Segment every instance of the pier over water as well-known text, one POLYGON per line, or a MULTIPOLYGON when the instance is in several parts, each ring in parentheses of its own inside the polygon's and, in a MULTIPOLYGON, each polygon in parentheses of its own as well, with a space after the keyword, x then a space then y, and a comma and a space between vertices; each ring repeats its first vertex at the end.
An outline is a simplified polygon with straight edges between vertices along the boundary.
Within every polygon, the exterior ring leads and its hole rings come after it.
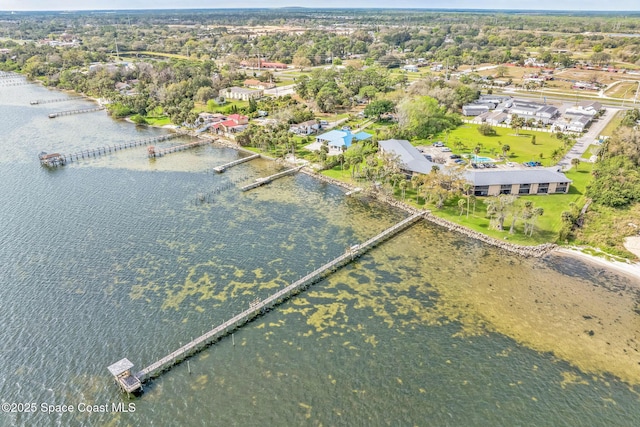
POLYGON ((121 384, 135 383, 140 385, 145 382, 197 352, 232 332, 248 322, 264 313, 273 307, 283 302, 352 261, 378 244, 406 229, 424 217, 424 213, 418 212, 373 237, 361 244, 352 246, 343 254, 287 286, 264 300, 252 302, 249 308, 159 360, 134 374, 130 373, 131 378, 123 378, 119 380, 121 384))

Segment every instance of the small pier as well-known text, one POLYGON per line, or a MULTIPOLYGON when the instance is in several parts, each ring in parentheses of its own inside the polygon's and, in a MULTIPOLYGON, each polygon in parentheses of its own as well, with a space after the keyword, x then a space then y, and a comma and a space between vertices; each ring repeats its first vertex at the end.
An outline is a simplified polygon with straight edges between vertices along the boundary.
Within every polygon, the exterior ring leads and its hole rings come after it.
POLYGON ((116 144, 112 146, 111 145, 84 150, 70 154, 62 154, 56 153, 48 154, 45 152, 40 153, 39 158, 42 165, 52 167, 62 166, 69 163, 86 159, 95 158, 100 156, 109 154, 126 149, 150 144, 156 142, 170 140, 184 135, 177 133, 173 133, 164 135, 116 144))
POLYGON ((154 146, 148 146, 148 158, 154 158, 161 157, 167 154, 185 150, 213 142, 209 140, 198 140, 190 143, 178 145, 171 147, 160 149, 154 146))
POLYGON ((274 180, 285 176, 294 174, 304 167, 305 165, 290 169, 284 171, 267 177, 261 178, 256 179, 255 182, 241 187, 241 191, 245 192, 271 182, 274 180))
POLYGON ((34 84, 34 83, 27 80, 22 79, 20 80, 4 80, 0 82, 0 87, 20 86, 34 84))
POLYGON ((249 308, 206 333, 145 368, 135 374, 135 378, 141 382, 147 381, 218 340, 274 307, 290 298, 353 260, 378 244, 406 229, 424 217, 424 213, 420 212, 414 214, 361 244, 352 246, 343 254, 263 300, 250 301, 249 308))
POLYGON ((255 154, 250 156, 239 159, 225 164, 220 166, 214 167, 213 170, 218 173, 223 173, 225 170, 237 165, 250 161, 257 158, 261 157, 260 154, 255 154))
POLYGON ((70 115, 87 113, 100 111, 104 110, 104 107, 100 106, 98 107, 91 108, 85 109, 80 109, 63 111, 59 112, 51 113, 47 116, 50 118, 55 118, 57 117, 70 115))
POLYGON ((55 167, 62 166, 66 164, 66 160, 65 156, 58 153, 49 153, 43 152, 39 154, 39 158, 41 165, 49 167, 55 167))
POLYGON ((42 99, 34 100, 30 101, 30 105, 36 105, 53 103, 64 102, 80 99, 84 99, 84 97, 78 96, 74 97, 70 97, 62 98, 50 99, 46 100, 42 99))

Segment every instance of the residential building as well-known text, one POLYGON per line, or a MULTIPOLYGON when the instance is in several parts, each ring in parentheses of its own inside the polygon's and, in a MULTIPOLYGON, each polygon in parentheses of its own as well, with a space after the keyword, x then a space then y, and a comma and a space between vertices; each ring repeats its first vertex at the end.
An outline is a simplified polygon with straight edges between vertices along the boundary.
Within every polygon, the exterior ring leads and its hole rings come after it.
POLYGON ((223 132, 224 133, 237 133, 243 131, 248 125, 248 117, 243 115, 233 114, 228 116, 225 120, 215 123, 211 128, 217 133, 223 132))
POLYGON ((603 107, 601 103, 594 101, 585 100, 579 102, 574 106, 566 110, 566 114, 583 115, 587 115, 592 117, 596 115, 603 107))
POLYGON ((512 115, 516 114, 520 117, 524 118, 525 120, 534 119, 545 124, 552 123, 554 118, 556 118, 559 114, 559 110, 554 106, 526 100, 514 100, 509 111, 512 115))
POLYGON ((339 154, 343 151, 343 147, 349 148, 353 142, 356 142, 368 139, 372 137, 372 135, 366 132, 359 132, 354 134, 349 130, 332 130, 316 137, 316 142, 326 144, 329 148, 329 154, 334 155, 339 154))
POLYGON ((469 171, 465 172, 464 176, 473 186, 474 195, 479 196, 495 196, 501 194, 523 195, 538 194, 568 193, 570 185, 572 181, 568 178, 555 167, 550 168, 534 168, 518 170, 491 170, 469 171))
POLYGON ((240 100, 247 101, 251 99, 257 99, 263 97, 263 90, 257 89, 251 89, 236 87, 231 87, 220 90, 219 95, 227 99, 236 99, 240 100))
POLYGON ((254 79, 248 79, 243 82, 245 87, 264 90, 265 89, 270 89, 275 87, 276 86, 274 83, 268 82, 262 82, 258 80, 254 79))
POLYGON ((226 120, 227 118, 225 115, 218 113, 201 112, 198 116, 201 123, 217 123, 226 120))
POLYGON ((475 104, 467 104, 462 107, 462 111, 463 115, 468 116, 477 116, 481 114, 489 111, 490 109, 489 105, 475 104))
POLYGON ((416 173, 426 174, 431 172, 433 167, 433 166, 437 164, 427 160, 423 154, 407 140, 400 140, 390 139, 392 140, 379 141, 379 151, 397 157, 402 172, 410 176, 416 173))
POLYGON ((311 120, 296 124, 290 125, 290 131, 298 135, 309 135, 315 133, 320 129, 320 125, 317 120, 311 120))

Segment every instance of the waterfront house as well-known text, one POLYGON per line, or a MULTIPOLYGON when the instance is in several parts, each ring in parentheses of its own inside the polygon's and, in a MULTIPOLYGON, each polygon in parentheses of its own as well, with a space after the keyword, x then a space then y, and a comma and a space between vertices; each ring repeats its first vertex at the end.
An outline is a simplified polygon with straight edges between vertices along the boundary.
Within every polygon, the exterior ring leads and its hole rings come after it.
POLYGON ((237 133, 243 131, 248 125, 248 117, 243 115, 235 114, 227 116, 226 120, 221 121, 217 123, 213 124, 212 129, 217 133, 221 133, 219 132, 230 134, 237 133))
POLYGON ((316 142, 329 146, 329 155, 336 155, 342 153, 344 147, 349 148, 353 143, 371 138, 371 134, 362 131, 354 134, 349 130, 345 129, 346 130, 332 130, 316 137, 316 142))
POLYGON ((397 158, 399 166, 402 172, 408 176, 412 175, 415 173, 426 174, 431 172, 433 167, 433 166, 437 164, 427 160, 423 154, 407 140, 400 140, 393 139, 389 140, 379 141, 379 150, 381 153, 385 153, 397 158))

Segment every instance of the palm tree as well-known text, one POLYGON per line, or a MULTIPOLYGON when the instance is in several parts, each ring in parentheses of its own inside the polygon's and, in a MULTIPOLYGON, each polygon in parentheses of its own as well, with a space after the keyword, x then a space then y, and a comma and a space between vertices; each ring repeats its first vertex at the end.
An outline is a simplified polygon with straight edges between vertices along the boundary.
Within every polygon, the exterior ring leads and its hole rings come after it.
POLYGON ((458 202, 458 206, 460 210, 459 215, 460 216, 464 213, 465 201, 464 199, 459 199, 458 202))
POLYGON ((507 144, 503 144, 501 148, 502 150, 503 156, 506 160, 507 157, 507 154, 510 150, 510 146, 507 144))
POLYGON ((578 167, 581 162, 579 158, 573 158, 571 161, 571 165, 576 167, 576 170, 578 170, 578 167))
POLYGON ((471 183, 467 182, 466 181, 463 185, 463 192, 467 199, 467 211, 466 215, 467 219, 469 217, 470 199, 471 191, 472 187, 471 183))
POLYGON ((406 179, 402 179, 399 184, 399 188, 400 188, 402 192, 402 196, 403 202, 405 199, 405 192, 408 185, 408 181, 406 179))

